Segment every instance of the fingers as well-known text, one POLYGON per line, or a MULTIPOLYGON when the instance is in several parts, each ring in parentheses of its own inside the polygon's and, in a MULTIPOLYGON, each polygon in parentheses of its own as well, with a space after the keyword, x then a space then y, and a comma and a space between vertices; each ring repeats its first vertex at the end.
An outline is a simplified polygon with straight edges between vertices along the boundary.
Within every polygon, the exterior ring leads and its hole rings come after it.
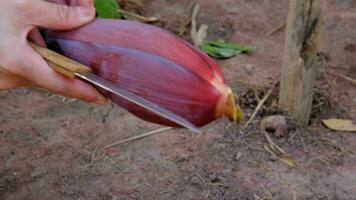
POLYGON ((69 97, 80 99, 84 101, 91 102, 99 104, 103 104, 107 103, 106 98, 101 94, 92 86, 84 82, 77 79, 71 79, 63 76, 52 70, 38 54, 30 47, 26 47, 25 52, 28 52, 28 55, 26 55, 27 61, 25 65, 30 70, 26 73, 26 77, 29 81, 34 83, 37 87, 41 87, 57 94, 69 97))
POLYGON ((68 1, 70 6, 93 6, 93 0, 70 0, 68 1))
POLYGON ((46 1, 59 4, 67 5, 67 1, 65 0, 46 0, 46 1))
POLYGON ((63 4, 73 6, 92 6, 93 4, 93 0, 48 0, 46 1, 59 4, 63 4))
POLYGON ((3 90, 15 88, 25 86, 31 86, 32 84, 28 81, 21 77, 14 75, 1 72, 0 73, 0 91, 3 90))
MULTIPOLYGON (((82 6, 78 6, 74 7, 65 5, 48 2, 47 1, 37 0, 38 1, 33 1, 32 6, 33 11, 31 16, 33 25, 52 29, 59 30, 72 29, 78 27, 87 23, 93 20, 95 16, 95 9, 92 5, 82 6)), ((87 4, 82 2, 80 0, 81 4, 87 4)))
POLYGON ((45 42, 40 33, 38 29, 36 28, 35 28, 29 33, 28 37, 30 40, 43 47, 47 47, 46 46, 45 42))

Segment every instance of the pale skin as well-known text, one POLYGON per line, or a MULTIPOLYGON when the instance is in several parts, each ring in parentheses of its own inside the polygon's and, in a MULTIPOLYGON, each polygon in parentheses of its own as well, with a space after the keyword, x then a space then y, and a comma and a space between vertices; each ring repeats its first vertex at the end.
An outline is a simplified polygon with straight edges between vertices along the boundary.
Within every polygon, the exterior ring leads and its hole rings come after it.
POLYGON ((53 71, 46 63, 43 58, 34 51, 28 44, 28 40, 32 40, 38 44, 45 46, 42 38, 37 28, 39 27, 57 30, 67 30, 76 28, 92 21, 95 16, 95 9, 93 5, 93 0, 0 0, 0 90, 4 90, 21 87, 35 87, 44 89, 60 95, 79 99, 88 102, 100 104, 104 104, 107 102, 106 98, 90 85, 80 80, 67 78, 53 71))

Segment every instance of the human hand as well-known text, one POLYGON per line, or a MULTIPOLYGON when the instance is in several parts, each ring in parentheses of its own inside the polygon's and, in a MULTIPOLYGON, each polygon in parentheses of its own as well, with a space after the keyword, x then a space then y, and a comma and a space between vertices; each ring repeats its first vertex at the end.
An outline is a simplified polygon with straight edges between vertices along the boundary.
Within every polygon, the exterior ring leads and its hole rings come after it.
POLYGON ((72 29, 80 26, 93 20, 95 16, 95 9, 93 5, 93 0, 52 0, 48 1, 40 0, 0 0, 0 90, 21 87, 39 87, 64 96, 76 98, 89 102, 101 104, 106 103, 106 98, 90 85, 77 79, 71 79, 58 74, 49 67, 41 56, 34 51, 29 45, 27 39, 29 39, 43 46, 45 45, 37 27, 50 28, 48 29, 63 30, 72 29))

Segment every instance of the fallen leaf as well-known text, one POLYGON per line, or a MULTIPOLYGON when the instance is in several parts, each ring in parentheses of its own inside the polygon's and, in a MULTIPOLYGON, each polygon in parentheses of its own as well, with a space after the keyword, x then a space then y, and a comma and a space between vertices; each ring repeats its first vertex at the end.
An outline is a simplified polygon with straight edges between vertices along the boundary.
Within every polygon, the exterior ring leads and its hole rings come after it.
POLYGON ((229 43, 222 40, 216 40, 214 41, 206 41, 201 44, 200 47, 203 51, 209 54, 209 55, 218 59, 225 59, 230 58, 242 53, 249 53, 251 52, 256 48, 252 46, 229 43))
MULTIPOLYGON (((270 153, 274 157, 280 161, 286 164, 291 167, 295 167, 298 165, 297 164, 293 157, 289 155, 281 148, 275 143, 274 143, 272 139, 269 135, 266 130, 266 128, 270 127, 275 129, 279 127, 278 125, 281 125, 278 123, 274 123, 275 122, 274 118, 280 119, 284 119, 284 117, 282 116, 271 116, 273 117, 266 118, 261 122, 261 132, 264 133, 268 143, 264 145, 264 149, 270 153), (273 123, 269 124, 269 120, 273 123), (274 126, 269 126, 272 125, 274 126)), ((285 128, 287 128, 282 126, 280 127, 284 127, 281 130, 285 128)), ((284 120, 279 120, 280 122, 284 120)), ((284 125, 284 123, 281 124, 284 125)), ((286 126, 286 122, 285 125, 286 126)))
POLYGON ((352 120, 336 119, 325 119, 327 120, 323 120, 324 125, 330 129, 332 130, 339 131, 352 132, 356 132, 356 124, 354 124, 352 120))
POLYGON ((276 158, 282 162, 286 164, 291 167, 296 167, 297 164, 296 163, 293 157, 289 155, 285 154, 282 153, 277 151, 277 150, 272 148, 268 145, 264 145, 264 149, 269 152, 276 158))
POLYGON ((199 47, 203 50, 203 51, 207 53, 211 56, 218 59, 225 59, 230 58, 239 54, 240 52, 233 49, 227 49, 216 47, 214 47, 208 44, 205 43, 199 47))
POLYGON ((212 46, 221 48, 230 49, 234 49, 242 52, 243 53, 249 53, 256 49, 254 48, 256 47, 248 45, 244 45, 233 43, 229 43, 223 40, 219 39, 220 40, 217 40, 206 42, 212 46))

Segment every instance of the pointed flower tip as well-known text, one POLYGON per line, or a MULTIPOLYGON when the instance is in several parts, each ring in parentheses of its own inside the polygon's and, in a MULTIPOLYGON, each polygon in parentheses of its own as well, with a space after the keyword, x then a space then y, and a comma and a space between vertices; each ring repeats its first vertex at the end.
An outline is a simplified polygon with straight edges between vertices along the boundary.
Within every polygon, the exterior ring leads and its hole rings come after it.
POLYGON ((236 104, 233 120, 236 124, 238 124, 242 121, 243 117, 243 112, 241 110, 240 106, 236 104))
POLYGON ((236 104, 235 100, 234 95, 230 87, 217 81, 213 81, 212 83, 219 92, 221 96, 217 106, 216 115, 216 116, 220 117, 221 116, 225 116, 235 123, 238 124, 242 121, 243 115, 243 114, 240 107, 236 104))

